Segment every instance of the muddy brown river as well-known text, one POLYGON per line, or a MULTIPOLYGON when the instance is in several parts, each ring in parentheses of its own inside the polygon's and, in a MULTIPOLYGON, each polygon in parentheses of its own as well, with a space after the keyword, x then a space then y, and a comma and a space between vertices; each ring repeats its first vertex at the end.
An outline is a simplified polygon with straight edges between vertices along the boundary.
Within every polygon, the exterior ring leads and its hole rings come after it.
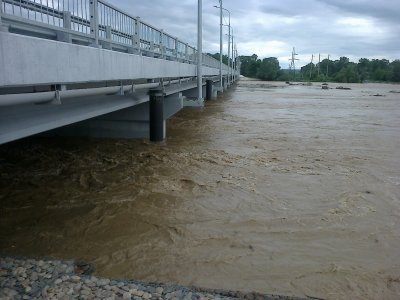
POLYGON ((80 259, 95 263, 97 275, 133 279, 275 294, 318 297, 326 299, 400 299, 400 85, 378 84, 346 84, 351 90, 334 89, 339 84, 328 84, 332 89, 322 90, 320 85, 302 86, 243 80, 217 101, 208 102, 204 109, 185 109, 168 121, 166 143, 154 144, 144 140, 51 139, 34 138, 0 146, 0 254, 80 259))

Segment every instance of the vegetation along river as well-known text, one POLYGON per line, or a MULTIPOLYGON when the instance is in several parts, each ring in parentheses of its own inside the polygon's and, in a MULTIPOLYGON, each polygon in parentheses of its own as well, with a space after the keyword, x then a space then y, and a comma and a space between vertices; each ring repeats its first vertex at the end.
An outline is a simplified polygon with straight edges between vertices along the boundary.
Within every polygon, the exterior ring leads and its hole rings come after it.
POLYGON ((327 299, 400 299, 400 86, 385 84, 346 84, 351 90, 334 89, 338 84, 328 84, 332 89, 322 90, 320 84, 302 86, 244 80, 216 101, 208 102, 204 109, 184 109, 168 121, 168 137, 165 143, 155 144, 142 140, 50 139, 34 138, 0 146, 0 254, 80 259, 96 264, 96 275, 134 279, 276 294, 319 297, 327 299))

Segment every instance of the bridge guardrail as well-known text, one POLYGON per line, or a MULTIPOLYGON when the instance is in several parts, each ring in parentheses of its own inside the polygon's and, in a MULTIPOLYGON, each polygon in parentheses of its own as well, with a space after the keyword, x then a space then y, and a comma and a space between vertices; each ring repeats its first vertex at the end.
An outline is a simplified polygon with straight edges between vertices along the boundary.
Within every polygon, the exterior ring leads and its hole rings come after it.
MULTIPOLYGON (((197 60, 197 50, 175 37, 143 21, 138 17, 133 16, 102 0, 0 0, 0 21, 24 32, 31 30, 33 35, 45 36, 67 42, 72 42, 85 45, 100 46, 107 49, 131 53, 139 53, 143 55, 195 64, 197 60)), ((203 65, 219 69, 219 61, 203 53, 203 65)), ((229 66, 223 65, 223 69, 227 70, 229 66)))

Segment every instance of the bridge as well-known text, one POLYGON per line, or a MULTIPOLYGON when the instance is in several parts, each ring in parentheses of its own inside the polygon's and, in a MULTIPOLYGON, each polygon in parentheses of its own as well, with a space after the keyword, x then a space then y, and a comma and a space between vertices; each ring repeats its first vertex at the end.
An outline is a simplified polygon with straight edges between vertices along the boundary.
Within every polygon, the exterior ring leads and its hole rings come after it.
POLYGON ((210 56, 202 54, 200 62, 202 76, 197 79, 198 63, 198 51, 183 41, 102 0, 0 0, 0 144, 37 134, 127 138, 149 138, 154 141, 164 140, 166 133, 166 120, 185 106, 201 106, 203 99, 198 98, 199 85, 208 100, 215 98, 218 92, 222 92, 239 78, 239 59, 233 59, 229 67, 210 56))

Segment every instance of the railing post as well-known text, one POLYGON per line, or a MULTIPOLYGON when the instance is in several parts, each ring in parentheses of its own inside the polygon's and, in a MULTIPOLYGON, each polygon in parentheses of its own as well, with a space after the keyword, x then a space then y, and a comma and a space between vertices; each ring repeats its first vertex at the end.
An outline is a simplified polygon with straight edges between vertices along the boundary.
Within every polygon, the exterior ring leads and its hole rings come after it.
POLYGON ((140 26, 141 28, 140 18, 138 17, 136 17, 135 22, 135 31, 133 36, 132 37, 132 44, 135 49, 138 52, 136 53, 140 53, 140 26))
POLYGON ((3 8, 3 4, 2 0, 0 0, 0 26, 2 26, 2 20, 3 8))
POLYGON ((108 25, 109 26, 105 26, 105 36, 107 41, 106 43, 102 43, 103 47, 107 49, 112 50, 112 27, 108 25))
POLYGON ((71 12, 67 11, 64 11, 63 14, 63 22, 64 26, 63 27, 68 30, 71 30, 71 12))
POLYGON ((7 33, 8 29, 8 25, 7 27, 2 21, 2 16, 4 12, 3 11, 3 2, 4 1, 0 0, 0 31, 6 31, 7 33))
POLYGON ((154 45, 154 41, 150 41, 150 51, 153 52, 152 55, 154 55, 154 48, 155 49, 154 45))
POLYGON ((178 38, 175 38, 175 50, 174 55, 176 59, 177 61, 178 59, 178 46, 179 42, 178 38))
POLYGON ((164 58, 165 52, 163 40, 164 33, 162 29, 160 32, 160 48, 161 58, 164 58))
POLYGON ((93 47, 94 46, 98 46, 99 44, 99 28, 98 23, 99 25, 98 14, 98 0, 90 0, 89 4, 90 12, 90 24, 91 34, 94 39, 93 47))
POLYGON ((106 26, 106 39, 109 41, 113 40, 112 39, 112 32, 111 28, 112 30, 111 26, 106 26))
POLYGON ((63 42, 71 43, 72 41, 71 35, 70 33, 72 20, 71 22, 72 15, 71 17, 71 12, 67 11, 63 11, 62 13, 63 25, 63 29, 64 27, 65 31, 57 31, 57 40, 63 42))

